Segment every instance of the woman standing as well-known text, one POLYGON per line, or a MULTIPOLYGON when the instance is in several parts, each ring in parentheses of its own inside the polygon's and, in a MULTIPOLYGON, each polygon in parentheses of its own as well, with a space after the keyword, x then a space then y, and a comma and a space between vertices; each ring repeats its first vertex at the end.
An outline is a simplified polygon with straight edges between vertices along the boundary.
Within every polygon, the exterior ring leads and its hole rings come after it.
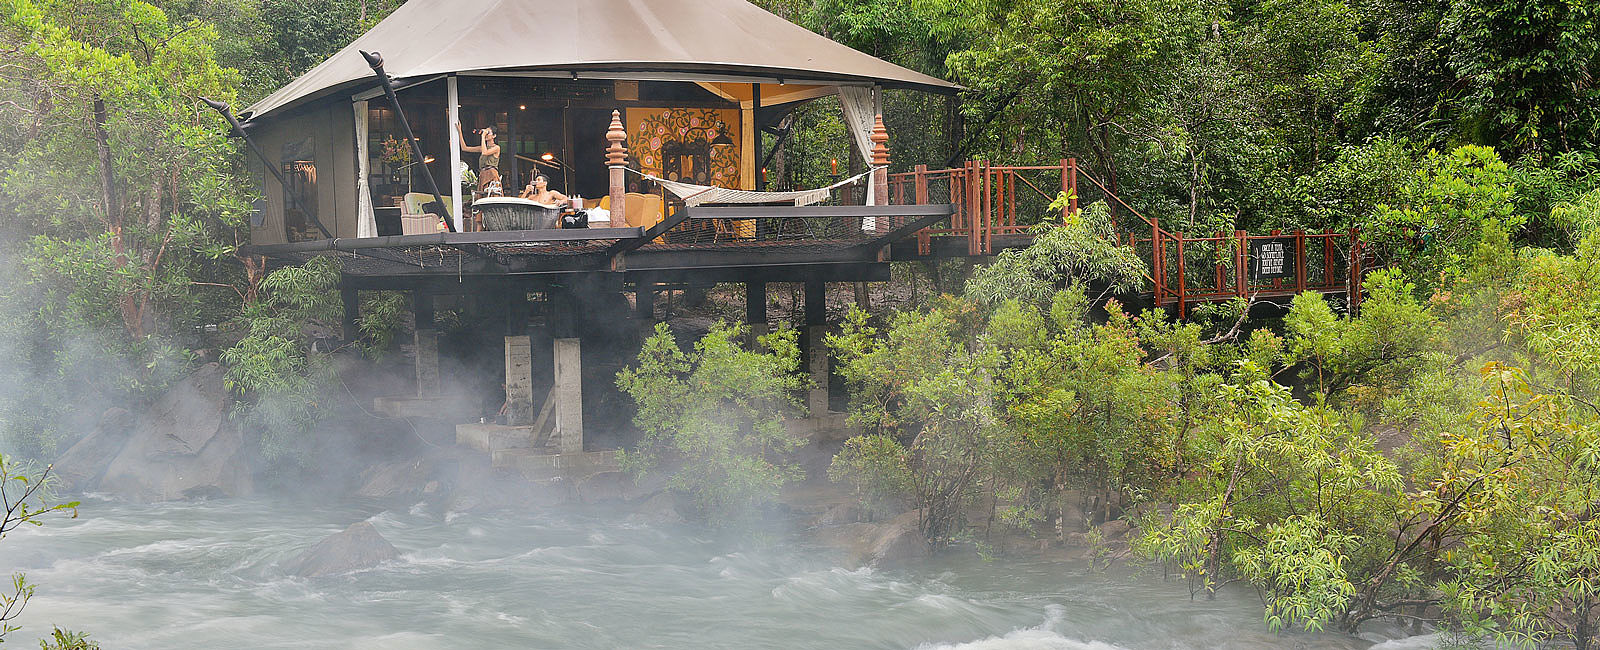
MULTIPOLYGON (((498 170, 498 165, 501 149, 497 142, 495 131, 492 126, 481 129, 481 144, 477 146, 466 145, 464 136, 461 137, 461 148, 463 152, 480 153, 480 169, 478 175, 480 193, 492 182, 498 187, 500 176, 498 170)), ((461 134, 459 122, 456 126, 459 136, 461 134)))

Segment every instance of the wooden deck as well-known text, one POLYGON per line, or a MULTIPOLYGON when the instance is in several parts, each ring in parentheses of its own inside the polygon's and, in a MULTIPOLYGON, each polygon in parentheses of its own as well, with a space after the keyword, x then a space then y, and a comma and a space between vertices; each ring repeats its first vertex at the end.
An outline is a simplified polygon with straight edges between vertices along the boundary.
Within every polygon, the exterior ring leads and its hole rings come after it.
POLYGON ((343 239, 248 247, 245 251, 280 264, 299 263, 314 255, 347 254, 345 286, 364 289, 445 289, 465 283, 547 281, 576 274, 606 274, 621 282, 875 281, 888 279, 887 262, 995 255, 1006 249, 1026 247, 1060 193, 1067 193, 1069 211, 1084 201, 1104 200, 1121 223, 1138 226, 1116 234, 1117 243, 1132 247, 1147 262, 1145 300, 1185 316, 1194 304, 1236 299, 1268 299, 1314 292, 1344 295, 1351 306, 1358 304, 1364 257, 1358 231, 1252 234, 1241 231, 1197 236, 1169 230, 1128 204, 1069 158, 1049 166, 1001 166, 974 160, 954 169, 930 170, 923 166, 888 177, 889 205, 679 207, 654 227, 459 233, 343 239))

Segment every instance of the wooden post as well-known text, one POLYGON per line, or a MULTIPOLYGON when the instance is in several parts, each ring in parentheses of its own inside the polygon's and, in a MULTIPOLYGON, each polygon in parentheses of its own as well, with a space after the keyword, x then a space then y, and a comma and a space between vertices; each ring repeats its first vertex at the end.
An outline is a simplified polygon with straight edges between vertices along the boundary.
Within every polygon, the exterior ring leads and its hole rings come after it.
POLYGON ((1214 234, 1216 241, 1217 252, 1219 259, 1215 266, 1215 281, 1214 279, 1216 293, 1220 294, 1224 292, 1228 285, 1225 276, 1225 266, 1220 261, 1220 256, 1221 248, 1227 241, 1227 239, 1222 231, 1216 231, 1214 234))
POLYGON ((1017 181, 1016 172, 1013 170, 1007 172, 1007 183, 1006 187, 1007 197, 1007 210, 1006 227, 1015 227, 1017 214, 1016 203, 1016 185, 1017 181))
POLYGON ((1349 314, 1354 315, 1358 309, 1361 298, 1361 273, 1360 244, 1356 228, 1350 228, 1349 233, 1349 239, 1351 244, 1350 277, 1347 288, 1348 292, 1347 302, 1349 314))
POLYGON ((974 256, 981 254, 980 230, 981 226, 981 199, 979 195, 981 188, 980 167, 978 161, 974 160, 967 163, 965 181, 967 185, 966 190, 966 199, 967 208, 965 217, 967 232, 969 255, 974 256))
POLYGON ((1296 240, 1296 294, 1304 293, 1306 289, 1306 279, 1305 274, 1306 270, 1305 257, 1305 234, 1303 230, 1298 230, 1295 232, 1296 240))
POLYGON ((414 354, 418 397, 438 395, 441 385, 439 373, 438 353, 433 296, 419 292, 413 292, 414 320, 414 354))
MULTIPOLYGON (((1164 241, 1158 237, 1152 241, 1152 271, 1153 289, 1155 296, 1155 304, 1160 307, 1166 294, 1164 241)), ((1135 233, 1130 233, 1130 245, 1133 245, 1136 237, 1135 233)))
MULTIPOLYGON (((927 205, 929 200, 928 169, 926 164, 919 164, 915 166, 913 175, 914 181, 914 201, 916 205, 927 205)), ((931 252, 931 242, 927 227, 917 232, 918 254, 927 255, 931 252)))
POLYGON ((643 280, 635 282, 635 318, 641 323, 642 329, 648 332, 653 329, 655 314, 655 283, 643 280))
POLYGON ((981 245, 982 253, 986 255, 992 253, 991 242, 992 229, 994 221, 993 212, 994 203, 992 171, 990 167, 990 161, 986 160, 981 162, 982 170, 980 178, 980 188, 982 192, 981 224, 982 232, 982 241, 981 245))
MULTIPOLYGON (((1273 278, 1273 290, 1281 290, 1282 286, 1281 278, 1273 278)), ((1281 236, 1281 229, 1274 229, 1269 232, 1273 237, 1277 237, 1281 236)))
POLYGON ((829 368, 826 335, 826 295, 825 284, 818 280, 809 280, 804 284, 805 350, 808 370, 813 386, 808 392, 807 404, 811 417, 819 417, 829 412, 829 368))
POLYGON ((1235 234, 1238 247, 1236 251, 1236 294, 1240 297, 1247 297, 1248 271, 1247 267, 1248 261, 1247 247, 1248 243, 1248 236, 1245 230, 1236 230, 1235 234))
POLYGON ((610 211, 613 216, 611 223, 616 225, 619 215, 626 226, 626 181, 625 177, 628 155, 625 144, 627 137, 621 118, 619 110, 614 110, 606 136, 609 146, 606 151, 606 162, 609 174, 610 211))
MULTIPOLYGON (((874 196, 872 204, 879 206, 888 205, 888 166, 890 162, 890 152, 888 146, 889 137, 884 124, 882 114, 876 115, 870 139, 873 144, 871 155, 873 168, 872 175, 873 181, 872 185, 874 196)), ((875 231, 879 233, 889 232, 890 228, 887 218, 877 218, 873 223, 875 231)))
POLYGON ((1077 194, 1078 180, 1078 174, 1077 159, 1075 157, 1064 159, 1063 164, 1064 168, 1062 186, 1063 191, 1068 192, 1070 197, 1069 202, 1069 210, 1072 212, 1077 212, 1079 203, 1077 194))
POLYGON ((1330 231, 1324 229, 1323 236, 1324 253, 1323 261, 1324 269, 1323 288, 1327 289, 1331 289, 1335 287, 1335 280, 1332 272, 1335 268, 1332 266, 1333 254, 1333 248, 1332 237, 1327 235, 1334 234, 1330 231))
POLYGON ((1184 255, 1184 235, 1181 231, 1175 234, 1176 243, 1177 265, 1177 288, 1178 316, 1179 320, 1186 318, 1186 303, 1187 293, 1185 281, 1185 271, 1186 263, 1184 255))

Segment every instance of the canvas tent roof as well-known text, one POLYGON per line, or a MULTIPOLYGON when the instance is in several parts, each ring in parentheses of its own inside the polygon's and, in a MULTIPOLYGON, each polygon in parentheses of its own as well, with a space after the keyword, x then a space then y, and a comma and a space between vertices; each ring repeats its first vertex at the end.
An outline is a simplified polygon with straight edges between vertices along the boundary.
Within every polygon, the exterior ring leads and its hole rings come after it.
POLYGON ((880 60, 820 36, 743 0, 412 0, 325 62, 248 108, 250 119, 258 119, 272 111, 337 92, 372 86, 372 72, 358 51, 376 51, 384 57, 386 73, 397 80, 478 71, 561 73, 579 72, 602 78, 655 73, 697 81, 777 78, 805 83, 868 84, 946 92, 958 89, 957 85, 880 60))

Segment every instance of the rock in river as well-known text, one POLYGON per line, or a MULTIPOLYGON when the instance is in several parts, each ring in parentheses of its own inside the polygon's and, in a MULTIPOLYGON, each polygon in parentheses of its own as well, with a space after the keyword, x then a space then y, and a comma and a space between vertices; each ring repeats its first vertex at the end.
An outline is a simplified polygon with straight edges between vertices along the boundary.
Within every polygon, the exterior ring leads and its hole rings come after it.
POLYGON ((223 383, 224 370, 215 362, 200 368, 189 377, 170 388, 138 421, 137 425, 98 483, 99 490, 137 501, 175 500, 200 495, 245 496, 253 489, 249 464, 242 459, 245 445, 241 434, 227 418, 228 392, 223 383))
POLYGON ((341 532, 324 539, 284 565, 285 572, 302 577, 315 577, 341 574, 372 568, 384 562, 399 557, 399 551, 391 544, 368 522, 357 522, 341 532))

